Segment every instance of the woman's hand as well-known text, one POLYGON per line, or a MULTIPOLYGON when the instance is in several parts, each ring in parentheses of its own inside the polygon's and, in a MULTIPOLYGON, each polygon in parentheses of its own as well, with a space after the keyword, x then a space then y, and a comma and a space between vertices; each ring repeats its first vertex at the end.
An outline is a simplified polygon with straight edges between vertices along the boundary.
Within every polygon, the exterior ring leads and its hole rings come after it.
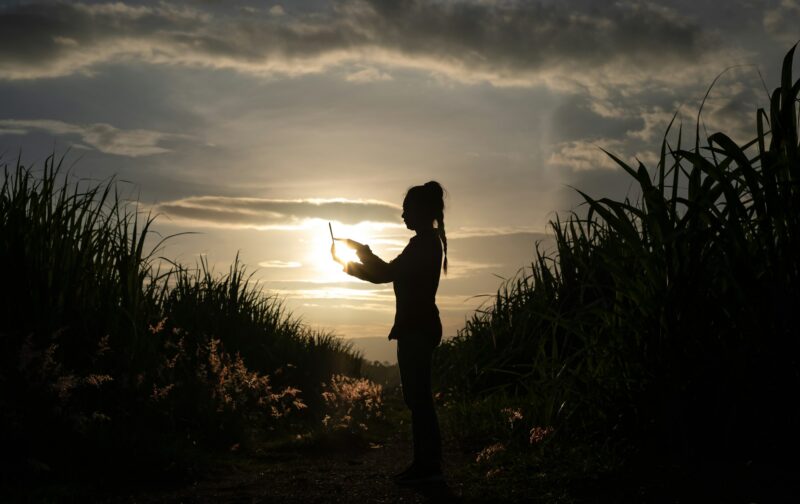
POLYGON ((369 246, 358 242, 354 240, 345 239, 347 246, 355 250, 358 257, 360 261, 364 262, 369 260, 369 257, 373 255, 373 254, 369 246))
POLYGON ((331 255, 334 261, 338 263, 343 266, 345 266, 345 262, 339 258, 336 254, 336 248, 335 243, 332 243, 330 251, 331 251, 331 255))
POLYGON ((358 252, 366 248, 369 248, 367 246, 358 242, 354 240, 348 239, 340 239, 345 242, 348 247, 353 249, 357 252, 358 252))
POLYGON ((334 243, 331 246, 331 255, 334 261, 344 266, 348 263, 336 255, 336 241, 344 242, 347 247, 355 250, 358 257, 363 262, 366 256, 373 255, 368 245, 363 244, 354 240, 343 238, 336 238, 334 243))

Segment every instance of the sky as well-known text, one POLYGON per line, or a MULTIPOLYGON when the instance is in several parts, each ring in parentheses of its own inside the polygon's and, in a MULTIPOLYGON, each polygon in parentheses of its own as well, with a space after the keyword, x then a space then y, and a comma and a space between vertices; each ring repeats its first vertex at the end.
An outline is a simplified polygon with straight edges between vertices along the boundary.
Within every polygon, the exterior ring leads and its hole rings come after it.
MULTIPOLYGON (((447 337, 454 335, 503 282, 531 263, 536 243, 548 250, 551 220, 582 208, 575 187, 595 197, 631 195, 631 182, 600 149, 652 168, 670 119, 693 133, 700 103, 713 80, 721 74, 702 109, 701 124, 708 132, 723 131, 741 142, 753 135, 756 109, 767 104, 767 91, 777 85, 782 57, 800 37, 800 0, 550 1, 420 1, 416 0, 260 1, 189 0, 172 2, 0 2, 0 150, 3 162, 40 166, 48 154, 64 155, 75 179, 104 180, 115 177, 126 197, 157 217, 154 229, 162 237, 186 232, 168 240, 159 254, 193 267, 202 258, 223 274, 238 255, 266 294, 280 297, 293 314, 314 327, 348 338, 385 338, 393 321, 394 300, 391 285, 367 284, 348 277, 329 259, 329 220, 337 235, 362 240, 387 261, 399 254, 413 233, 403 227, 399 210, 408 187, 437 179, 447 191, 445 221, 449 245, 449 275, 442 277, 437 299, 447 337)), ((369 355, 391 361, 389 343, 369 355)))

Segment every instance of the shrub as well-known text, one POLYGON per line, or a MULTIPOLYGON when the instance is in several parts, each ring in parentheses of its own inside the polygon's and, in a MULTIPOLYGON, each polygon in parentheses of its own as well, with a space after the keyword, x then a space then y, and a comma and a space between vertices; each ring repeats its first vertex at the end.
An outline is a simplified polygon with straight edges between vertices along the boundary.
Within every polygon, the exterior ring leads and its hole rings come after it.
POLYGON ((362 434, 368 430, 369 423, 381 418, 383 414, 382 409, 383 400, 382 393, 382 386, 364 378, 355 378, 342 375, 333 375, 322 394, 326 407, 326 413, 322 423, 329 432, 344 432, 355 435, 362 434))

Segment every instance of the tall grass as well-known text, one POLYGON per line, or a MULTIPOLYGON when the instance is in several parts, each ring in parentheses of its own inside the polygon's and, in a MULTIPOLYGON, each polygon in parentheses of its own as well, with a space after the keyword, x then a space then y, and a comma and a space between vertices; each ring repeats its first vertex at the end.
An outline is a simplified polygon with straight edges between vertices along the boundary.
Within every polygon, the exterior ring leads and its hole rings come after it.
POLYGON ((665 463, 691 465, 718 458, 743 464, 791 453, 798 445, 799 406, 793 396, 800 385, 798 310, 800 306, 800 147, 798 143, 798 97, 800 81, 792 81, 793 48, 784 59, 780 86, 771 93, 769 110, 756 111, 754 140, 741 146, 723 133, 714 133, 701 141, 699 113, 692 147, 687 150, 681 129, 673 146, 665 133, 657 167, 633 166, 608 153, 639 187, 641 197, 634 201, 594 197, 581 192, 588 211, 551 222, 556 246, 552 254, 538 249, 531 267, 499 289, 493 304, 473 316, 456 338, 444 344, 437 358, 437 377, 443 387, 462 401, 498 396, 521 405, 535 424, 556 426, 556 435, 587 441, 629 443, 665 463))
POLYGON ((319 423, 326 413, 321 393, 333 374, 359 375, 362 359, 348 344, 330 334, 311 331, 285 310, 281 300, 260 291, 237 259, 225 275, 215 275, 203 260, 195 269, 176 264, 159 270, 161 241, 148 250, 146 244, 154 218, 123 202, 113 181, 97 183, 74 182, 52 155, 38 173, 17 162, 15 166, 4 165, 0 202, 0 264, 4 265, 0 290, 0 440, 4 448, 0 458, 6 467, 24 471, 71 467, 102 467, 110 461, 147 461, 155 467, 171 463, 176 453, 197 447, 225 447, 286 429, 295 421, 315 420, 319 423))
POLYGON ((166 276, 169 288, 163 289, 159 301, 167 326, 180 328, 187 333, 199 335, 216 335, 224 339, 227 350, 241 355, 249 367, 263 372, 278 373, 275 379, 310 390, 319 391, 321 382, 337 372, 357 376, 361 371, 362 360, 351 344, 329 333, 310 330, 297 318, 288 313, 279 298, 265 293, 251 283, 251 277, 237 258, 225 275, 215 276, 203 258, 198 268, 192 269, 176 263, 166 276))

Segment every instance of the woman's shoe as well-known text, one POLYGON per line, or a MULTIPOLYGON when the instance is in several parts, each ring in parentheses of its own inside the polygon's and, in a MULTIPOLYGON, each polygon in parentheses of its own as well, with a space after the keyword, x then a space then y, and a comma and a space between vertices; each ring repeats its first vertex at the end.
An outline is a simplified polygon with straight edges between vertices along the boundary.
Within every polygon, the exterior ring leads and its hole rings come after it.
POLYGON ((392 479, 396 481, 404 477, 412 472, 416 469, 416 465, 415 463, 411 463, 407 468, 400 472, 392 476, 392 479))
POLYGON ((440 468, 436 467, 422 467, 412 465, 411 467, 396 477, 395 482, 399 485, 407 485, 411 486, 416 485, 430 484, 443 482, 444 480, 443 474, 440 468))

